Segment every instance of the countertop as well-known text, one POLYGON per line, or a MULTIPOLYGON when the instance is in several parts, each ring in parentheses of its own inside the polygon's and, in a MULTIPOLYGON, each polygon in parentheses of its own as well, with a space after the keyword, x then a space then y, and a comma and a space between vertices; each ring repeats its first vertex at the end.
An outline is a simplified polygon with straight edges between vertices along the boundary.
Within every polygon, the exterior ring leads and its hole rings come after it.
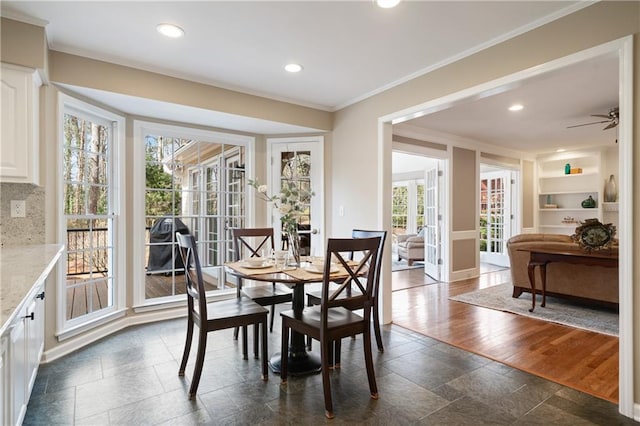
POLYGON ((0 335, 2 335, 13 319, 19 309, 25 303, 25 299, 34 287, 46 278, 53 268, 63 251, 65 245, 57 244, 46 244, 42 245, 35 245, 4 247, 0 249, 0 335))

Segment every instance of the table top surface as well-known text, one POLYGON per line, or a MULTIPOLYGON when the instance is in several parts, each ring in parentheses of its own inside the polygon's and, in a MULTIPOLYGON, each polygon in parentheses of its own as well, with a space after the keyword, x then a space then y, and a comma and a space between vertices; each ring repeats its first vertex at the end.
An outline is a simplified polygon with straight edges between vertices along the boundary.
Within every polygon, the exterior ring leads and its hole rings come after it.
POLYGON ((578 249, 573 250, 564 248, 560 250, 559 249, 541 248, 535 248, 531 249, 521 248, 517 250, 533 253, 567 256, 591 258, 606 259, 618 259, 618 252, 607 249, 601 250, 593 250, 589 251, 578 249))
MULTIPOLYGON (((258 268, 248 268, 240 262, 231 262, 225 264, 227 271, 231 274, 238 277, 257 281, 272 282, 277 282, 287 284, 298 284, 322 282, 324 274, 318 267, 307 262, 303 262, 300 267, 287 267, 278 269, 274 265, 258 268)), ((348 277, 347 271, 341 266, 335 266, 335 272, 330 274, 332 280, 348 277)))

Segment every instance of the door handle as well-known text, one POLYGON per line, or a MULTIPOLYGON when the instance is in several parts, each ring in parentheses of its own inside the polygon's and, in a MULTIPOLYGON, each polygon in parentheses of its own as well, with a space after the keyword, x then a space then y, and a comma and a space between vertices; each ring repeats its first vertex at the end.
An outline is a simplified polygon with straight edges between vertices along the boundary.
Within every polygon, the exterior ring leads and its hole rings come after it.
POLYGON ((314 234, 314 235, 319 233, 318 229, 315 229, 311 230, 300 230, 299 229, 298 234, 306 235, 307 234, 314 234))

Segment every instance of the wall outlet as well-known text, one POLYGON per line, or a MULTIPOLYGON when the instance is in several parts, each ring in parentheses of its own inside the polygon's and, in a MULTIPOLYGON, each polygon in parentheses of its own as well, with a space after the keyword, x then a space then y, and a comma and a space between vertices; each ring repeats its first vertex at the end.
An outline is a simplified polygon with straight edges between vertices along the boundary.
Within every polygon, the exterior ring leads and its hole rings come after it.
POLYGON ((19 218, 23 218, 26 217, 26 201, 24 200, 11 200, 11 217, 19 218))

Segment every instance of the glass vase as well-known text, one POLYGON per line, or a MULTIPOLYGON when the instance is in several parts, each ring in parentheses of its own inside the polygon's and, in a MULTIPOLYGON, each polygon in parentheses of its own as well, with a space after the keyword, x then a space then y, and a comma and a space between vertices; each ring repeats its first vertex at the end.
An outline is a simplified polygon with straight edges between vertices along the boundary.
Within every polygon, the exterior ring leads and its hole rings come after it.
POLYGON ((295 264, 296 267, 299 267, 301 264, 300 247, 300 237, 298 233, 297 226, 295 228, 288 231, 288 242, 290 254, 291 263, 295 264))

